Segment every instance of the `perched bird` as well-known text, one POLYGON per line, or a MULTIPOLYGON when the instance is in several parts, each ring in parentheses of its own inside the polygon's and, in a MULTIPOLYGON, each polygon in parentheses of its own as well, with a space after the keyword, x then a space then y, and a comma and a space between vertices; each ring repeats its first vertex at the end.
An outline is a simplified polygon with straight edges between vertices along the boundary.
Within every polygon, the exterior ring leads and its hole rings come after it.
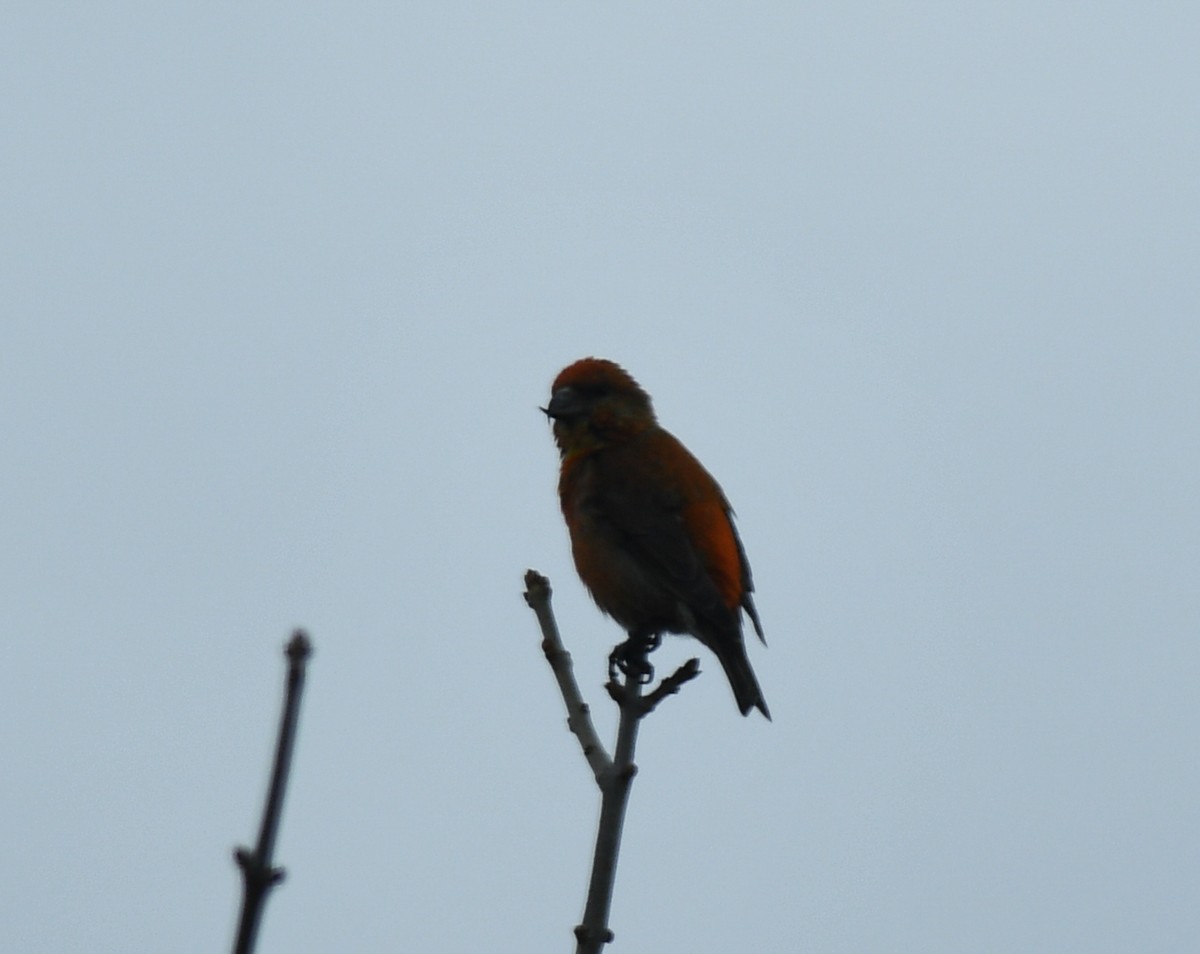
POLYGON ((614 652, 614 662, 640 661, 646 672, 645 654, 655 647, 663 633, 691 634, 714 652, 724 669, 743 716, 756 707, 769 719, 769 711, 748 659, 743 638, 741 613, 744 609, 764 643, 763 631, 751 597, 753 587, 746 555, 732 521, 732 509, 716 481, 678 439, 658 425, 649 395, 616 362, 586 357, 565 368, 554 381, 549 405, 541 410, 553 421, 553 433, 561 455, 559 494, 578 573, 600 609, 625 628, 630 638, 614 652))

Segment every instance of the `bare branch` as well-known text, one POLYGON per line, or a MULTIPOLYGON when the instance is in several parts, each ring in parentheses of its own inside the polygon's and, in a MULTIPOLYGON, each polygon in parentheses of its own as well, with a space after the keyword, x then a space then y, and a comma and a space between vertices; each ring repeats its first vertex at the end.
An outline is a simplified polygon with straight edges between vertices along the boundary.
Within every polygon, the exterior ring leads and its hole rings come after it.
POLYGON ((271 778, 256 849, 238 847, 233 855, 243 875, 243 901, 233 954, 250 954, 254 949, 257 933, 268 892, 285 877, 284 869, 273 866, 272 858, 280 820, 293 749, 307 661, 312 652, 311 642, 303 630, 296 630, 284 651, 289 661, 284 703, 271 778))
POLYGON ((542 648, 556 679, 566 707, 568 728, 577 738, 597 784, 602 786, 602 779, 611 771, 612 761, 600 740, 590 716, 590 708, 584 700, 574 675, 571 656, 564 647, 551 606, 552 591, 548 579, 533 570, 527 570, 525 577, 525 600, 535 613, 543 635, 542 648))
POLYGON ((662 701, 700 673, 698 659, 691 659, 644 697, 641 693, 642 675, 651 678, 652 669, 645 659, 646 647, 641 650, 640 666, 617 666, 605 688, 620 708, 616 746, 611 760, 601 745, 573 673, 570 655, 566 652, 550 607, 550 581, 531 569, 525 575, 525 600, 536 613, 543 635, 543 649, 558 682, 568 713, 568 725, 579 740, 603 799, 583 920, 574 930, 577 943, 576 954, 598 954, 614 937, 608 923, 624 819, 633 778, 637 772, 634 756, 640 720, 662 701), (617 669, 629 670, 618 675, 617 669))
POLYGON ((634 756, 640 720, 645 713, 638 679, 627 677, 623 683, 609 682, 610 694, 619 695, 620 714, 617 740, 612 769, 600 784, 602 800, 588 893, 583 920, 575 929, 577 943, 576 954, 596 954, 615 937, 608 924, 624 819, 633 778, 637 772, 634 756))
POLYGON ((698 658, 691 658, 681 666, 670 676, 663 679, 659 686, 642 700, 643 715, 652 711, 666 698, 670 695, 676 694, 685 683, 697 677, 701 672, 698 658))

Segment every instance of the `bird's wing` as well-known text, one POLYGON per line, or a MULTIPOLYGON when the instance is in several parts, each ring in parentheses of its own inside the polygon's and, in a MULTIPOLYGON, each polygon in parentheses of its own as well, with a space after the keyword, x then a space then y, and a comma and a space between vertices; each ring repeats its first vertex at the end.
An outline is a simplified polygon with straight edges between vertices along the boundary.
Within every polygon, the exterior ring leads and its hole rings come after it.
POLYGON ((618 534, 629 553, 668 590, 683 602, 702 625, 723 631, 736 622, 736 609, 742 600, 743 556, 728 514, 728 506, 716 482, 678 440, 658 427, 630 442, 607 450, 597 461, 594 504, 618 534))

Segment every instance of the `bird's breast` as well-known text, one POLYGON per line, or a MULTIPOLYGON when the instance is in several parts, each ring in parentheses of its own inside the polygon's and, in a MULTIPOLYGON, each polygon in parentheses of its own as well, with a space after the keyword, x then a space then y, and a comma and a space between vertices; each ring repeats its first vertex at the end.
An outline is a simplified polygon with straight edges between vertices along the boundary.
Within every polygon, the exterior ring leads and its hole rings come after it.
POLYGON ((561 502, 572 545, 572 553, 578 574, 599 607, 630 632, 689 632, 694 626, 694 620, 686 606, 664 581, 662 575, 631 547, 628 536, 607 513, 595 469, 584 460, 573 466, 564 468, 560 485, 561 502))

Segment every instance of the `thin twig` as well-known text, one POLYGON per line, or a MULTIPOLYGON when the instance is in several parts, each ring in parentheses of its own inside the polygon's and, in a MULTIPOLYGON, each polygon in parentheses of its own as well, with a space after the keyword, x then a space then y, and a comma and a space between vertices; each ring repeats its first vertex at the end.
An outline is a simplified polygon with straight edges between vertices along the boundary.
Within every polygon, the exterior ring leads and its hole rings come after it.
POLYGON ((602 785, 602 779, 611 771, 612 761, 600 740, 590 716, 590 708, 584 700, 574 675, 571 656, 564 647, 550 603, 552 592, 548 579, 535 571, 529 569, 525 576, 526 590, 524 596, 527 603, 535 612, 543 637, 542 647, 557 682, 567 710, 567 726, 578 740, 598 785, 602 785))
POLYGON ((620 713, 617 739, 612 768, 600 784, 602 802, 583 921, 574 929, 577 941, 576 954, 596 954, 615 937, 608 924, 624 820, 633 778, 637 771, 634 757, 640 720, 645 713, 638 678, 627 676, 622 684, 609 683, 610 687, 619 686, 619 693, 609 693, 620 697, 620 713))
POLYGON ((685 683, 697 677, 700 673, 699 658, 691 658, 676 670, 671 676, 664 678, 658 687, 642 699, 643 716, 652 711, 666 698, 670 695, 676 694, 685 683))
POLYGON ((619 707, 618 735, 611 760, 600 742, 573 673, 571 657, 565 650, 550 605, 551 588, 548 579, 530 569, 525 576, 525 600, 536 613, 543 636, 543 649, 557 681, 568 712, 568 726, 577 737, 601 793, 602 803, 583 922, 575 928, 576 954, 598 954, 614 937, 608 923, 624 819, 632 782, 637 770, 634 758, 640 720, 666 698, 699 674, 699 661, 692 658, 647 695, 642 695, 638 674, 608 681, 605 688, 619 707))
POLYGON ((273 866, 273 856, 295 740, 301 694, 305 678, 306 664, 312 652, 311 642, 303 630, 296 630, 284 650, 288 660, 285 696, 271 778, 256 849, 238 847, 233 855, 243 875, 243 900, 233 954, 251 954, 254 948, 261 917, 269 890, 282 881, 285 875, 284 869, 273 866))

